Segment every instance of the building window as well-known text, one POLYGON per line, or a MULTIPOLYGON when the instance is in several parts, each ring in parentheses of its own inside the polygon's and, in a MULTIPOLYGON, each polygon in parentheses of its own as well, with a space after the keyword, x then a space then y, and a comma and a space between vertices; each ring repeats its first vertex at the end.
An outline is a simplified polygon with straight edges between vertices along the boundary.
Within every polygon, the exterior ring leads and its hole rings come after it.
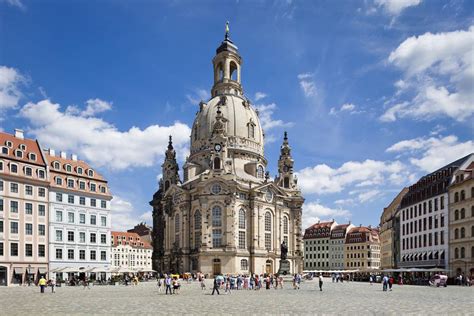
POLYGON ((91 198, 90 201, 91 208, 92 207, 96 207, 96 199, 91 198))
POLYGON ((80 236, 79 242, 81 243, 85 243, 86 236, 85 238, 85 232, 79 232, 79 238, 80 236))
POLYGON ((56 249, 56 259, 62 259, 62 249, 56 249))
POLYGON ((246 247, 246 234, 245 230, 243 231, 239 231, 239 248, 241 249, 245 249, 246 247))
POLYGON ((461 227, 460 232, 460 238, 465 238, 465 228, 463 227, 461 227))
POLYGON ((45 177, 45 171, 43 170, 38 170, 37 173, 38 171, 38 176, 40 179, 44 179, 45 177))
POLYGON ((13 256, 18 256, 19 253, 18 248, 18 243, 10 243, 10 255, 13 256))
POLYGON ((81 181, 79 183, 79 189, 81 190, 85 190, 85 182, 81 181))
POLYGON ((60 230, 56 230, 56 241, 61 242, 62 242, 63 238, 62 231, 60 230))
POLYGON ((11 223, 10 221, 10 233, 13 234, 18 234, 18 222, 16 222, 12 221, 11 223))
POLYGON ((264 171, 263 167, 259 165, 257 168, 257 178, 264 178, 264 171))
POLYGON ((29 185, 26 185, 25 188, 25 194, 27 195, 31 195, 29 196, 33 195, 33 187, 29 185))
POLYGON ((96 215, 91 215, 90 218, 90 225, 96 225, 96 215))
POLYGON ((62 211, 56 211, 56 221, 58 222, 62 222, 63 218, 62 213, 62 211))
POLYGON ((454 234, 454 239, 459 239, 459 229, 456 228, 454 234))
POLYGON ((89 168, 88 172, 88 176, 90 177, 94 177, 94 173, 92 169, 91 171, 89 168))
POLYGON ((212 194, 219 194, 221 191, 222 190, 220 185, 216 183, 212 185, 211 190, 212 194))
POLYGON ((62 194, 60 193, 56 193, 56 201, 58 202, 62 202, 63 201, 62 198, 62 194))
POLYGON ((101 200, 101 208, 104 208, 105 210, 106 206, 106 201, 105 200, 101 200))
POLYGON ((46 192, 45 188, 38 188, 38 196, 40 197, 44 197, 46 196, 46 192))
POLYGON ((248 126, 248 137, 254 139, 255 137, 255 125, 253 123, 249 123, 248 126))
POLYGON ((107 225, 107 217, 105 216, 101 216, 101 225, 102 227, 106 227, 107 225))
POLYGON ((265 214, 264 221, 264 227, 266 232, 271 232, 272 224, 271 226, 272 218, 271 214, 268 210, 265 214))
POLYGON ((79 204, 81 205, 85 205, 86 204, 85 201, 85 197, 80 197, 79 200, 79 204))
POLYGON ((18 193, 18 184, 16 183, 11 183, 10 185, 10 189, 11 193, 18 193))
POLYGON ((90 233, 90 243, 96 243, 96 234, 94 233, 90 233))
POLYGON ((248 269, 248 261, 246 259, 242 259, 241 262, 241 270, 247 271, 248 269))
POLYGON ((39 236, 45 236, 45 225, 41 224, 39 224, 38 227, 38 232, 39 236))
POLYGON ((267 250, 271 250, 271 233, 265 233, 265 249, 267 250))
POLYGON ((176 233, 180 231, 180 218, 179 214, 176 214, 175 217, 175 231, 176 233))
POLYGON ((74 223, 74 213, 72 212, 68 212, 68 223, 74 223))
POLYGON ((221 169, 220 157, 219 159, 219 157, 215 157, 214 159, 214 163, 213 165, 214 169, 221 169))
POLYGON ((107 259, 106 251, 101 251, 101 261, 106 261, 107 259))
POLYGON ((33 233, 33 225, 30 223, 25 223, 25 235, 32 235, 33 233))
POLYGON ((96 190, 96 184, 92 183, 90 183, 90 190, 93 192, 97 191, 96 190))
POLYGON ((79 250, 79 259, 81 260, 85 260, 85 250, 79 250))
POLYGON ((62 186, 62 178, 58 177, 56 177, 56 185, 61 186, 62 186))
POLYGON ((67 179, 67 187, 70 188, 74 188, 74 180, 72 179, 67 179))
POLYGON ((53 163, 53 168, 59 170, 60 168, 60 166, 59 161, 58 163, 57 161, 53 163))
POLYGON ((15 164, 10 164, 10 169, 11 173, 18 173, 18 166, 15 164))
POLYGON ((81 224, 85 224, 86 222, 86 215, 82 213, 80 215, 79 213, 80 221, 79 223, 81 224))
POLYGON ((222 212, 221 207, 216 205, 212 209, 212 224, 214 227, 218 227, 222 226, 222 212))
POLYGON ((74 249, 68 249, 68 259, 70 260, 74 260, 74 249))
POLYGON ((0 233, 3 234, 4 232, 4 221, 2 220, 0 220, 0 233))
POLYGON ((107 239, 106 234, 101 234, 101 244, 106 244, 107 243, 107 239))
POLYGON ((240 209, 239 212, 239 229, 246 229, 246 216, 245 211, 244 209, 240 209))
POLYGON ((39 244, 38 247, 38 257, 45 257, 45 245, 39 244))
POLYGON ((28 215, 32 215, 33 213, 33 207, 32 203, 25 203, 25 214, 28 215))
POLYGON ((90 253, 90 260, 96 260, 96 252, 95 250, 91 250, 90 253))
POLYGON ((460 219, 464 219, 465 217, 465 210, 463 207, 460 212, 460 219))
POLYGON ((283 222, 283 234, 288 234, 289 230, 288 218, 285 216, 284 215, 283 222))
POLYGON ((68 231, 68 242, 74 242, 74 232, 72 231, 68 231))
POLYGON ((212 243, 214 248, 219 247, 221 247, 222 241, 222 230, 220 229, 213 229, 212 232, 212 243))

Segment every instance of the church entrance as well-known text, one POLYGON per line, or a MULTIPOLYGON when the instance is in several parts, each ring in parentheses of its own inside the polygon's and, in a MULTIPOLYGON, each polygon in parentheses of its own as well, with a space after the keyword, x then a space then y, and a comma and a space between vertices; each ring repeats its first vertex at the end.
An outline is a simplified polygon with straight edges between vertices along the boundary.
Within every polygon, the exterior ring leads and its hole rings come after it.
POLYGON ((265 270, 266 274, 273 274, 273 262, 271 260, 267 260, 266 263, 266 265, 265 270))
POLYGON ((221 260, 219 259, 213 259, 213 274, 214 276, 222 274, 221 273, 221 260))

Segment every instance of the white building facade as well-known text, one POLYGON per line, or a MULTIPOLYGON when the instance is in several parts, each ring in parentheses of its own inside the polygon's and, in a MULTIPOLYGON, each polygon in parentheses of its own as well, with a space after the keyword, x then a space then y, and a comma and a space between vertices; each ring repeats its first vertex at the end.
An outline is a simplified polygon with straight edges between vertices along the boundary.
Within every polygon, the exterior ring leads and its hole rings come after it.
POLYGON ((151 272, 152 268, 152 254, 153 250, 150 244, 146 241, 141 239, 139 235, 135 233, 117 232, 112 232, 112 238, 111 261, 112 269, 121 268, 128 268, 140 272, 151 272))
POLYGON ((342 224, 334 226, 332 230, 331 229, 330 242, 329 248, 330 256, 329 265, 331 270, 344 270, 344 249, 346 234, 350 229, 354 227, 354 225, 350 223, 348 224, 342 224))
POLYGON ((338 224, 334 221, 329 222, 319 222, 306 229, 303 237, 304 247, 304 270, 330 270, 330 244, 331 230, 338 224))
POLYGON ((50 271, 56 271, 57 279, 68 279, 71 273, 61 272, 76 269, 80 272, 85 272, 93 268, 110 269, 111 233, 111 225, 110 204, 111 196, 108 191, 107 182, 85 162, 79 160, 73 155, 69 160, 63 152, 57 157, 52 149, 47 152, 50 176, 49 207, 50 211, 49 224, 49 253, 50 271))

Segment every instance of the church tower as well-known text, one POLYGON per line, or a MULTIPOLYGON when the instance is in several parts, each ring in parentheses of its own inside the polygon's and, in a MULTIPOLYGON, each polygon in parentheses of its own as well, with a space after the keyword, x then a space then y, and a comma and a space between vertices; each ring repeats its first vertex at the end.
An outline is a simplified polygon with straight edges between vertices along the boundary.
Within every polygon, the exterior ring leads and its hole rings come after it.
POLYGON ((180 183, 179 174, 179 168, 178 164, 176 160, 176 153, 173 147, 171 134, 169 137, 169 141, 167 149, 165 153, 165 159, 162 165, 162 171, 164 187, 164 193, 168 190, 171 185, 180 183))
POLYGON ((294 167, 294 161, 291 155, 291 147, 289 146, 287 133, 285 130, 284 134, 283 143, 280 149, 280 156, 278 162, 278 176, 276 180, 277 185, 283 188, 292 190, 296 188, 297 180, 294 174, 293 165, 294 167))

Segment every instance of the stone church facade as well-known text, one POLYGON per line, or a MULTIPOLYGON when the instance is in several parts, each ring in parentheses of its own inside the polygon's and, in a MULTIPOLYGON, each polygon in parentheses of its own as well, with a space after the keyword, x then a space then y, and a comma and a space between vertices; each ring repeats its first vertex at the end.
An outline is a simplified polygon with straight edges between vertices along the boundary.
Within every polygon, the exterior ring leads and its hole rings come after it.
POLYGON ((225 39, 217 49, 213 62, 214 82, 211 92, 211 99, 206 102, 201 102, 193 124, 191 139, 191 152, 183 167, 183 180, 178 173, 179 169, 171 137, 162 167, 162 178, 150 204, 153 208, 153 268, 162 273, 202 272, 211 275, 233 273, 274 273, 278 272, 281 253, 281 243, 286 242, 291 273, 301 272, 303 267, 302 244, 302 207, 304 200, 298 187, 288 138, 285 132, 278 162, 278 174, 273 181, 266 170, 267 160, 264 155, 264 133, 261 126, 258 113, 244 95, 241 83, 241 70, 242 60, 237 48, 226 31, 225 39))

